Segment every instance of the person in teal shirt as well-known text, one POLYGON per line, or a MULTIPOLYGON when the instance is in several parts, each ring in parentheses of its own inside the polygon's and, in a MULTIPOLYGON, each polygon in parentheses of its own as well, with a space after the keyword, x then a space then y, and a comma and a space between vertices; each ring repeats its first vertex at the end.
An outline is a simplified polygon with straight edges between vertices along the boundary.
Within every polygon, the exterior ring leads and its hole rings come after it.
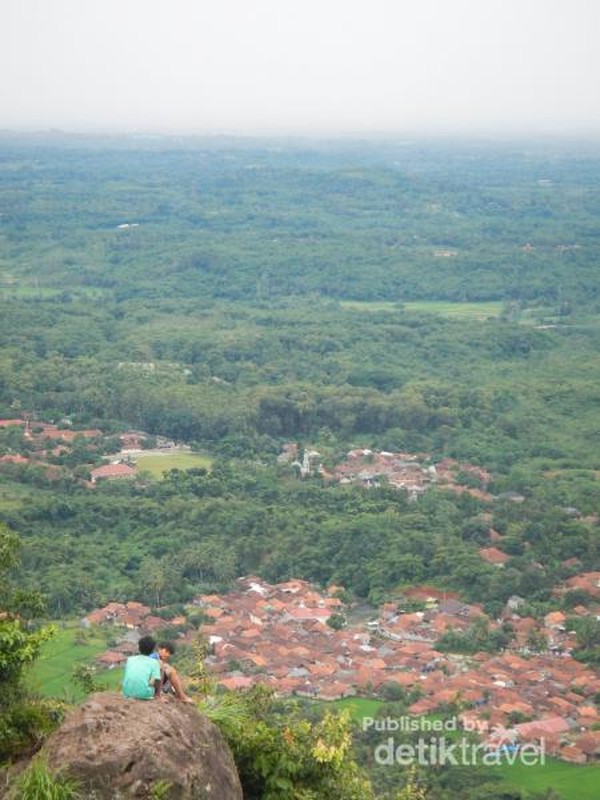
POLYGON ((150 657, 156 646, 155 640, 150 636, 141 637, 138 644, 139 655, 132 656, 127 659, 123 684, 123 693, 126 697, 144 700, 152 699, 160 692, 161 674, 159 661, 150 657))

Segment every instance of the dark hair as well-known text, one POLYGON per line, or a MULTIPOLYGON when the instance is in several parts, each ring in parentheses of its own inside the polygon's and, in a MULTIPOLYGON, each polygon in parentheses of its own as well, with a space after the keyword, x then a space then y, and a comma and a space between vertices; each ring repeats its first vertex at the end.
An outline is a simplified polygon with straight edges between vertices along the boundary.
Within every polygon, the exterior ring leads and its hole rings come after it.
POLYGON ((138 647, 140 654, 148 656, 153 652, 156 646, 156 641, 150 636, 145 636, 140 638, 138 643, 138 647))
POLYGON ((166 649, 172 656, 175 652, 176 648, 173 642, 167 641, 159 643, 158 648, 159 649, 166 649))

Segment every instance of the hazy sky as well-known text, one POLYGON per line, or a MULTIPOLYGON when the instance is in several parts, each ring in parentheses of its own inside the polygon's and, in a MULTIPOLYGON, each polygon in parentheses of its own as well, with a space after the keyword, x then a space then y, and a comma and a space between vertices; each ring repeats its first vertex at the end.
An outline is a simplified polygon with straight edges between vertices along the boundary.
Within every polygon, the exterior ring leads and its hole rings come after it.
POLYGON ((530 130, 600 133, 600 0, 0 0, 0 127, 60 127, 68 129, 149 129, 169 131, 249 131, 346 132, 440 130, 491 132, 530 130))

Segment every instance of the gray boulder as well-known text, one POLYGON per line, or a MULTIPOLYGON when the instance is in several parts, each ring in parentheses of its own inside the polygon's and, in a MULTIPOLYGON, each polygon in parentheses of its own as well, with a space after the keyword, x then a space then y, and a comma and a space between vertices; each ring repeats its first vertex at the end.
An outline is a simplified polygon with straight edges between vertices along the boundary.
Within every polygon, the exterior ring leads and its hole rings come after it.
POLYGON ((62 769, 82 783, 85 798, 100 800, 116 800, 120 798, 150 798, 157 795, 160 788, 169 787, 163 796, 172 800, 242 800, 242 790, 232 754, 219 730, 193 707, 175 700, 143 701, 131 699, 112 693, 105 692, 91 695, 84 704, 68 715, 61 728, 51 735, 44 746, 43 751, 52 769, 62 769))

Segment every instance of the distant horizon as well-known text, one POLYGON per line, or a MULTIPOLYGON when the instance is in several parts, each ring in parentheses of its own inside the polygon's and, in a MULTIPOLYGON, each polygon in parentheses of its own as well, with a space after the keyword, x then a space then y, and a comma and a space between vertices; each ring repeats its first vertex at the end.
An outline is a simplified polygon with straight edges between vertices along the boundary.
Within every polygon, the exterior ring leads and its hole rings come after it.
POLYGON ((490 141, 543 140, 600 141, 600 128, 551 128, 463 129, 425 127, 412 129, 372 129, 296 128, 279 127, 275 128, 163 128, 150 126, 142 128, 106 125, 85 126, 31 125, 0 125, 0 135, 98 137, 104 136, 146 139, 193 138, 280 139, 383 141, 392 139, 408 143, 429 140, 490 141))
POLYGON ((21 0, 0 5, 0 128, 35 130, 53 128, 75 132, 156 132, 162 135, 313 136, 480 136, 496 138, 538 136, 600 136, 600 51, 596 45, 600 22, 600 3, 596 0, 376 0, 288 0, 222 1, 215 5, 190 0, 102 0, 52 0, 21 0))

